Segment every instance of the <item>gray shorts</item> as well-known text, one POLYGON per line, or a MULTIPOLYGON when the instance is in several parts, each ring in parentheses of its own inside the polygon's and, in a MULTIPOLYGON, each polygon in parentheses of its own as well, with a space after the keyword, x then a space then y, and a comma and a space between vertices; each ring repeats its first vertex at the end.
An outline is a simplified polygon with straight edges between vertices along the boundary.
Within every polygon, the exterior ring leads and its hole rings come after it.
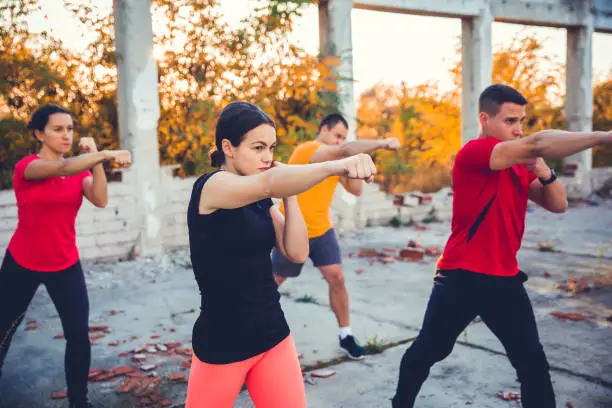
MULTIPOLYGON (((332 228, 321 236, 309 239, 309 256, 315 267, 338 264, 342 263, 340 246, 334 229, 332 228)), ((273 274, 285 277, 298 277, 304 264, 294 263, 287 259, 274 247, 271 254, 272 260, 273 274)))

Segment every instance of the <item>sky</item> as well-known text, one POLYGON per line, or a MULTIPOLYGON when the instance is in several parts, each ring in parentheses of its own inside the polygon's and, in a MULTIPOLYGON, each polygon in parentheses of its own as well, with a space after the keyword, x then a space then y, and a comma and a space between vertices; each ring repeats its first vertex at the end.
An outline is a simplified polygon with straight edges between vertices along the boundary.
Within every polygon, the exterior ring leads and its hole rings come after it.
MULTIPOLYGON (((354 86, 356 98, 366 89, 377 83, 419 85, 426 82, 437 82, 443 91, 453 87, 449 70, 458 59, 456 48, 460 40, 461 28, 461 19, 438 18, 352 9, 353 66, 355 82, 354 86)), ((48 30, 70 47, 80 51, 93 39, 93 35, 56 0, 40 0, 43 13, 32 17, 30 23, 32 30, 48 30), (43 19, 44 12, 49 16, 43 19)), ((564 29, 541 27, 528 27, 514 24, 494 23, 492 29, 492 41, 494 49, 508 45, 518 33, 525 32, 533 33, 543 42, 545 53, 565 64, 566 52, 566 33, 564 29)), ((307 7, 296 22, 294 31, 290 39, 312 54, 318 53, 318 11, 315 5, 307 7)), ((593 40, 593 80, 608 75, 612 68, 612 34, 595 33, 593 40)), ((257 0, 220 0, 224 20, 233 25, 240 25, 240 19, 247 15, 257 4, 257 0)), ((96 0, 97 4, 105 10, 112 11, 112 0, 96 0)))

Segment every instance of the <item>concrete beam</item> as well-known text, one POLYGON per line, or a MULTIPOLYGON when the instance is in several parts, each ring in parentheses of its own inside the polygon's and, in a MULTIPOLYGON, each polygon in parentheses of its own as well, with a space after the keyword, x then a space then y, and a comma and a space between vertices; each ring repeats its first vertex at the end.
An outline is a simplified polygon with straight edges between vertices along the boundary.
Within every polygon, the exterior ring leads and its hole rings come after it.
POLYGON ((608 0, 594 0, 595 6, 593 9, 594 19, 594 31, 599 32, 605 33, 612 34, 612 1, 608 0))
POLYGON ((462 19, 462 78, 461 137, 462 145, 479 136, 480 126, 478 115, 478 99, 481 92, 491 83, 492 75, 492 35, 491 31, 493 19, 489 8, 485 7, 480 10, 478 17, 462 19))
MULTIPOLYGON (((592 17, 586 27, 575 27, 567 30, 567 59, 565 116, 568 130, 573 131, 583 131, 588 132, 592 130, 593 101, 592 80, 592 53, 593 19, 592 17)), ((589 149, 569 157, 565 160, 565 164, 578 164, 577 177, 581 177, 585 195, 589 193, 588 189, 587 176, 591 172, 592 162, 592 151, 589 149)))
POLYGON ((584 18, 584 13, 587 8, 582 0, 577 1, 557 0, 513 0, 515 1, 492 0, 490 2, 495 21, 521 24, 537 26, 564 27, 577 26, 581 24, 584 18))
POLYGON ((598 32, 612 33, 612 2, 608 0, 355 0, 355 7, 360 9, 430 16, 455 18, 476 17, 483 7, 490 7, 494 21, 538 26, 561 27, 565 28, 579 26, 583 26, 587 14, 595 17, 594 30, 598 32))
POLYGON ((483 4, 483 0, 381 0, 355 0, 355 8, 378 11, 429 16, 456 18, 471 17, 477 17, 483 4))
POLYGON ((144 256, 159 254, 162 250, 162 220, 160 200, 160 183, 161 173, 160 169, 157 130, 159 116, 158 83, 157 65, 152 55, 153 41, 152 23, 150 10, 151 4, 150 0, 113 0, 114 10, 117 66, 118 74, 118 106, 120 142, 122 148, 131 151, 133 158, 133 164, 127 175, 134 181, 134 198, 137 204, 137 213, 140 218, 136 224, 140 227, 136 252, 144 256))

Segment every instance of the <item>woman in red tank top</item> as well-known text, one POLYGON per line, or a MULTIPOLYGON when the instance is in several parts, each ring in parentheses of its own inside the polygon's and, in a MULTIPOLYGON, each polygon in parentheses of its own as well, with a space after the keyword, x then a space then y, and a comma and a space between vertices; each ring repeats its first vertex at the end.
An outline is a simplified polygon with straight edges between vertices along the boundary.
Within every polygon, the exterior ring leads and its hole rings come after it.
POLYGON ((84 195, 96 207, 105 207, 107 203, 107 183, 102 163, 106 161, 113 161, 122 166, 129 166, 132 157, 128 151, 98 151, 93 138, 81 138, 78 145, 85 153, 71 158, 63 157, 72 150, 74 126, 71 113, 62 107, 49 104, 41 107, 34 113, 28 127, 40 145, 39 153, 29 156, 16 163, 13 179, 13 185, 18 207, 18 226, 9 244, 0 269, 0 374, 13 335, 23 320, 28 306, 40 284, 44 284, 60 316, 66 342, 65 368, 68 396, 71 408, 91 408, 87 398, 87 383, 91 352, 88 331, 89 304, 83 271, 80 264, 75 234, 75 220, 84 195))

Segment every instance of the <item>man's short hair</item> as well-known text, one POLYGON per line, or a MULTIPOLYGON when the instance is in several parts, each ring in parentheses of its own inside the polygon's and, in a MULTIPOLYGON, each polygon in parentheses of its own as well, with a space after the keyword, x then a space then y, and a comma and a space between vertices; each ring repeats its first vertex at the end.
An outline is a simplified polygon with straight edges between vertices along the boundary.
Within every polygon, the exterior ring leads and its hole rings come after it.
POLYGON ((486 88, 481 94, 479 98, 479 112, 484 112, 494 117, 500 111, 502 103, 514 103, 523 106, 527 105, 528 102, 524 96, 518 91, 512 87, 500 84, 495 84, 486 88))
POLYGON ((323 126, 327 126, 328 129, 331 129, 339 123, 343 123, 346 127, 348 130, 349 126, 348 123, 344 117, 341 114, 335 113, 326 116, 321 122, 319 126, 318 132, 320 133, 323 127, 323 126))

